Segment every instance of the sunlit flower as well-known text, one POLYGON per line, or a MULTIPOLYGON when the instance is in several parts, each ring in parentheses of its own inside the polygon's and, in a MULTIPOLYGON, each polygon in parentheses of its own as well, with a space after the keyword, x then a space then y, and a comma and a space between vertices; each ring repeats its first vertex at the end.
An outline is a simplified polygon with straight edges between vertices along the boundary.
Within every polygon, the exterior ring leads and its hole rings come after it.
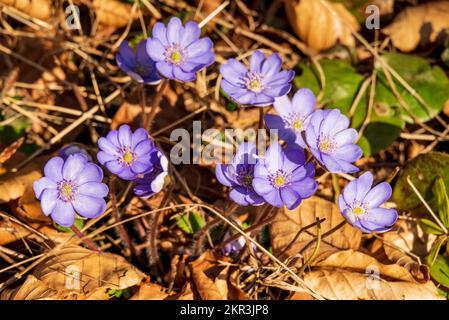
POLYGON ((278 130, 279 137, 288 143, 295 143, 304 148, 306 145, 303 139, 302 134, 305 130, 308 124, 309 117, 315 109, 316 99, 312 91, 308 89, 299 89, 294 95, 292 100, 289 99, 287 95, 281 97, 275 98, 274 107, 278 115, 270 114, 265 114, 265 119, 266 125, 269 129, 278 130))
POLYGON ((391 187, 387 182, 383 182, 372 188, 373 176, 370 172, 366 172, 358 178, 352 181, 344 188, 343 192, 339 197, 338 202, 340 210, 345 219, 352 225, 367 233, 374 232, 384 232, 390 230, 395 223, 398 217, 397 211, 393 209, 381 208, 380 206, 386 202, 391 197, 392 191, 391 187))
POLYGON ((305 132, 306 142, 314 157, 329 171, 333 173, 352 173, 360 170, 352 164, 363 155, 361 148, 355 144, 358 134, 355 129, 349 128, 349 119, 341 113, 339 109, 334 109, 330 110, 317 110, 311 115, 308 127, 305 132))
POLYGON ((152 37, 148 39, 146 47, 147 51, 150 56, 156 63, 156 67, 158 71, 164 78, 182 81, 192 81, 196 79, 196 73, 202 69, 212 64, 215 60, 215 56, 213 52, 213 42, 207 37, 200 38, 201 30, 196 22, 190 21, 183 26, 181 20, 176 17, 172 17, 166 27, 163 23, 158 22, 153 26, 152 37))
POLYGON ((117 130, 111 130, 106 137, 101 137, 98 142, 100 149, 97 155, 99 162, 107 168, 112 173, 125 180, 135 180, 139 174, 143 174, 149 172, 153 167, 152 157, 151 154, 154 149, 154 142, 150 139, 146 130, 142 128, 138 129, 133 133, 128 125, 123 125, 117 130))
POLYGON ((315 170, 312 162, 306 163, 305 155, 302 148, 296 147, 289 147, 285 150, 277 143, 273 143, 268 149, 264 157, 260 159, 255 168, 254 173, 253 186, 255 191, 265 199, 265 201, 276 207, 281 207, 284 205, 290 210, 295 208, 300 204, 302 200, 311 196, 316 192, 317 187, 317 183, 314 179, 315 170))
POLYGON ((219 182, 224 185, 232 188, 230 192, 230 198, 239 205, 246 206, 250 205, 255 206, 261 205, 265 202, 262 197, 255 192, 252 183, 254 175, 254 168, 257 161, 257 153, 256 146, 252 143, 242 143, 239 147, 235 156, 229 164, 217 164, 216 169, 216 176, 219 182))
POLYGON ((101 215, 105 211, 106 205, 104 198, 109 192, 108 187, 102 182, 103 176, 103 172, 101 168, 95 164, 88 161, 87 157, 79 153, 77 154, 69 155, 66 160, 60 157, 55 157, 49 160, 44 168, 44 177, 34 182, 33 186, 36 197, 41 201, 41 207, 44 214, 51 217, 57 224, 66 227, 72 226, 75 220, 75 213, 86 218, 95 218, 101 215))
POLYGON ((294 76, 294 71, 290 70, 281 70, 282 64, 282 58, 275 52, 266 59, 264 55, 261 51, 255 51, 250 60, 249 70, 240 62, 234 59, 230 59, 220 67, 220 72, 223 77, 221 83, 221 87, 233 100, 242 105, 265 106, 272 104, 275 98, 285 95, 291 90, 291 82, 294 76))
POLYGON ((136 179, 135 182, 138 184, 134 188, 134 193, 138 196, 142 198, 148 198, 161 191, 164 186, 166 179, 168 175, 168 161, 164 154, 157 148, 154 149, 151 154, 152 169, 141 178, 136 179))
POLYGON ((130 47, 128 41, 124 40, 121 44, 118 52, 116 56, 116 60, 119 67, 132 78, 136 81, 140 83, 150 84, 153 85, 159 83, 161 79, 156 70, 155 62, 151 59, 147 53, 146 48, 146 40, 141 40, 136 49, 134 50, 130 47))

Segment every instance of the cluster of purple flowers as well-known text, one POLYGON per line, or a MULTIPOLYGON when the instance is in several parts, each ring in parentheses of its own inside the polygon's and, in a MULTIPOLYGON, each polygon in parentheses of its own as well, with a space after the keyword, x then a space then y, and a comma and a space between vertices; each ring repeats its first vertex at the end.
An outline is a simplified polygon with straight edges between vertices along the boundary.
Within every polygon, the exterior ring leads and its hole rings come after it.
POLYGON ((135 50, 132 49, 127 41, 123 41, 116 57, 117 63, 122 70, 139 83, 152 84, 157 84, 162 79, 178 80, 184 82, 196 80, 196 73, 202 69, 211 65, 215 60, 212 41, 207 37, 200 38, 201 30, 196 22, 190 21, 183 25, 180 19, 176 17, 172 17, 166 27, 163 23, 158 22, 153 26, 152 33, 152 37, 140 41, 135 50))
MULTIPOLYGON (((277 114, 265 114, 265 125, 272 130, 276 130, 279 136, 287 144, 284 148, 277 143, 271 145, 264 156, 259 156, 256 147, 252 144, 246 143, 241 145, 231 163, 226 165, 217 165, 216 175, 219 182, 231 188, 230 197, 236 204, 257 206, 268 203, 276 207, 286 206, 290 210, 297 207, 302 200, 313 195, 317 189, 317 184, 314 178, 315 170, 312 162, 307 162, 304 151, 307 148, 319 164, 326 170, 332 173, 354 173, 360 171, 354 164, 362 155, 362 150, 356 143, 359 134, 355 129, 349 128, 349 119, 337 109, 317 110, 315 96, 310 89, 300 89, 294 94, 292 100, 288 97, 294 72, 290 70, 282 70, 282 61, 276 53, 266 58, 261 51, 257 51, 251 56, 248 70, 239 60, 231 59, 219 69, 222 76, 221 88, 235 101, 240 104, 261 107, 273 104, 277 114)), ((380 232, 389 230, 397 218, 397 212, 392 209, 379 208, 391 195, 391 187, 385 182, 371 189, 373 179, 371 173, 366 173, 348 185, 339 200, 339 204, 342 214, 349 223, 365 232, 380 232)))
MULTIPOLYGON (((44 168, 44 177, 34 182, 34 189, 36 197, 41 201, 41 208, 45 215, 50 216, 59 225, 69 227, 74 224, 76 214, 85 218, 97 218, 106 210, 106 203, 104 199, 109 191, 107 185, 103 183, 103 169, 92 162, 92 158, 87 151, 76 144, 61 148, 58 156, 49 160, 44 168)), ((123 179, 137 182, 133 192, 139 197, 147 198, 161 191, 165 183, 165 179, 168 174, 168 160, 150 138, 146 130, 140 128, 133 132, 128 125, 122 125, 119 129, 110 131, 107 136, 99 139, 98 143, 100 150, 97 154, 98 161, 112 173, 123 179)))

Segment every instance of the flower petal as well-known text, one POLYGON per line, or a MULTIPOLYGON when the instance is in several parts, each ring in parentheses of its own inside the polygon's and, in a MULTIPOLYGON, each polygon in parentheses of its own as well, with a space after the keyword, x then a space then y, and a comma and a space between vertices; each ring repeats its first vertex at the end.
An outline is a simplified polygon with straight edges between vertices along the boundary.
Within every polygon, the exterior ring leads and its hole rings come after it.
POLYGON ((227 169, 229 165, 221 164, 217 164, 215 171, 216 177, 219 182, 223 185, 229 187, 236 185, 235 182, 230 176, 227 170, 227 169))
POLYGON ((86 218, 95 218, 101 215, 105 211, 106 207, 106 203, 104 199, 80 194, 78 194, 73 202, 73 206, 77 213, 82 216, 86 218))
POLYGON ((93 163, 87 163, 82 171, 83 172, 80 172, 75 180, 76 185, 81 185, 88 182, 101 182, 103 179, 103 170, 97 165, 93 163))
POLYGON ((209 37, 204 37, 192 43, 186 48, 187 54, 187 60, 200 56, 201 56, 211 51, 213 47, 213 43, 209 37))
POLYGON ((165 61, 165 53, 166 49, 160 40, 156 38, 149 38, 146 43, 146 51, 150 58, 157 62, 161 61, 165 61))
POLYGON ((166 31, 167 39, 169 44, 178 44, 179 42, 180 36, 184 31, 183 24, 182 26, 182 21, 177 17, 172 17, 169 22, 167 26, 167 33, 166 31))
POLYGON ((290 210, 292 210, 298 206, 301 203, 302 199, 298 193, 297 193, 292 189, 288 187, 287 187, 280 189, 281 198, 286 207, 290 210))
POLYGON ((272 191, 268 193, 263 195, 263 197, 265 200, 267 202, 276 207, 281 208, 284 204, 281 198, 280 192, 278 189, 274 188, 273 189, 272 191))
POLYGON ((284 118, 290 116, 293 112, 292 103, 287 94, 282 96, 276 97, 274 102, 273 104, 276 111, 280 116, 284 118))
POLYGON ((249 68, 251 72, 255 72, 260 73, 261 71, 262 65, 265 59, 265 55, 259 50, 258 50, 254 52, 250 59, 250 66, 249 68))
POLYGON ((183 82, 187 82, 192 81, 196 79, 196 73, 194 72, 185 72, 179 67, 175 66, 174 68, 173 66, 173 71, 174 77, 178 80, 183 82))
POLYGON ((58 200, 59 191, 55 189, 45 189, 42 193, 41 202, 41 206, 43 213, 47 216, 51 214, 55 207, 58 200))
POLYGON ((63 180, 62 169, 64 164, 64 160, 60 157, 54 157, 47 162, 44 168, 44 175, 50 179, 56 182, 63 180))
POLYGON ((43 177, 39 179, 33 182, 33 188, 37 199, 40 199, 42 195, 42 192, 46 189, 56 189, 57 186, 55 181, 52 180, 46 177, 43 177))
POLYGON ((201 34, 201 30, 196 22, 192 21, 188 21, 185 25, 184 29, 184 33, 180 39, 180 43, 182 47, 186 47, 196 40, 198 40, 201 34))
POLYGON ((174 79, 173 69, 173 65, 166 62, 157 62, 156 65, 156 67, 159 73, 164 77, 168 79, 174 79))
POLYGON ((109 189, 106 184, 98 182, 88 182, 78 186, 78 190, 79 194, 95 197, 99 198, 101 197, 105 197, 108 195, 109 189))
POLYGON ((246 188, 245 188, 238 186, 237 186, 230 191, 229 195, 232 200, 238 204, 242 206, 247 206, 251 203, 248 203, 247 198, 248 193, 246 188))
POLYGON ((121 125, 118 130, 118 139, 121 147, 131 147, 132 143, 132 132, 130 127, 126 124, 122 125, 121 125))
POLYGON ((247 72, 247 70, 244 65, 240 62, 234 59, 229 59, 226 63, 221 65, 220 68, 220 72, 224 79, 225 79, 230 82, 230 84, 236 86, 240 83, 247 72))
POLYGON ((367 229, 371 231, 381 232, 389 230, 394 225, 397 220, 398 216, 397 211, 393 209, 379 208, 371 209, 361 220, 360 218, 360 223, 367 229))
POLYGON ((316 105, 316 98, 312 91, 311 90, 306 88, 303 88, 299 90, 294 94, 292 101, 293 110, 294 110, 302 115, 307 116, 312 113, 315 109, 316 105))
POLYGON ((258 194, 263 195, 270 193, 274 188, 268 180, 263 178, 257 177, 256 176, 253 180, 252 184, 254 189, 258 194))
POLYGON ((65 162, 63 168, 63 178, 67 180, 72 180, 76 179, 79 174, 81 173, 88 161, 86 157, 84 155, 80 154, 75 154, 73 155, 69 155, 69 156, 65 162))
MULTIPOLYGON (((163 23, 159 22, 155 23, 152 29, 152 34, 153 38, 159 40, 160 42, 163 46, 167 46, 169 44, 167 39, 166 32, 167 31, 165 26, 163 23)), ((151 40, 151 39, 152 38, 148 39, 151 40)))
POLYGON ((368 204, 369 208, 376 208, 387 201, 391 196, 392 192, 392 189, 390 185, 386 182, 381 182, 383 183, 378 184, 367 193, 363 201, 368 204))
POLYGON ((109 140, 107 138, 101 137, 98 141, 98 145, 100 149, 109 154, 119 156, 118 149, 118 147, 116 146, 109 140))
POLYGON ((261 71, 268 80, 270 78, 280 71, 282 64, 282 60, 279 54, 277 53, 273 53, 265 60, 262 66, 261 71))
POLYGON ((57 200, 56 204, 51 214, 51 218, 59 225, 65 227, 70 227, 73 225, 75 218, 75 213, 71 203, 69 202, 65 202, 61 200, 57 200))

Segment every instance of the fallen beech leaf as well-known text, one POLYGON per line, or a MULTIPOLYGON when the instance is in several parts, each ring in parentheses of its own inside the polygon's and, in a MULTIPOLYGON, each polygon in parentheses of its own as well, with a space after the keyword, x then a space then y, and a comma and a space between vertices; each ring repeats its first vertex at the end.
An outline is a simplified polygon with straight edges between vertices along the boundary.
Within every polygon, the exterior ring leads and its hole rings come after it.
POLYGON ((383 33, 390 36, 394 46, 402 51, 407 52, 414 50, 421 42, 434 43, 441 32, 449 27, 449 1, 438 1, 421 4, 417 6, 410 6, 405 9, 396 16, 392 24, 382 29, 383 33), (424 34, 425 39, 421 38, 424 34))
POLYGON ((34 191, 31 184, 25 190, 23 195, 19 199, 16 206, 13 206, 13 210, 15 215, 20 217, 22 219, 32 222, 51 222, 50 218, 44 215, 42 211, 40 202, 35 196, 34 191))
POLYGON ((163 300, 170 296, 166 292, 165 288, 157 284, 149 282, 148 280, 144 280, 140 285, 138 291, 128 300, 163 300))
POLYGON ((401 220, 396 223, 395 230, 388 232, 383 235, 384 242, 383 245, 385 253, 390 260, 409 270, 415 279, 420 282, 426 282, 430 279, 428 266, 419 264, 416 259, 405 253, 408 252, 418 256, 423 262, 430 250, 430 246, 437 236, 427 234, 423 234, 422 230, 418 229, 417 222, 401 220))
POLYGON ((417 283, 407 269, 396 264, 386 265, 379 262, 374 258, 363 253, 352 250, 348 250, 335 253, 319 263, 317 267, 322 269, 305 274, 304 279, 306 283, 325 298, 330 299, 369 300, 402 300, 417 299, 421 300, 436 299, 440 299, 437 293, 437 289, 433 283, 429 281, 425 284, 417 283))
POLYGON ((1 3, 11 6, 27 14, 32 17, 44 20, 50 18, 52 11, 52 0, 0 0, 1 3))
POLYGON ((138 17, 137 10, 132 17, 131 15, 133 6, 131 4, 123 2, 116 0, 93 0, 93 7, 96 13, 99 23, 109 26, 118 28, 123 27, 127 25, 130 19, 134 20, 134 19, 138 17))
POLYGON ((196 289, 203 300, 227 300, 227 292, 226 279, 223 279, 224 276, 222 272, 225 268, 216 264, 216 259, 211 251, 206 251, 196 260, 190 264, 192 276, 196 289))
POLYGON ((23 168, 16 172, 12 173, 8 173, 0 177, 0 203, 4 202, 8 202, 19 198, 23 195, 27 187, 32 186, 33 182, 38 179, 43 175, 41 171, 45 163, 48 159, 47 155, 42 157, 38 158, 23 168))
MULTIPOLYGON (((318 197, 313 197, 304 200, 298 208, 294 210, 280 210, 273 222, 271 229, 271 235, 273 251, 276 256, 279 256, 297 235, 300 229, 315 222, 316 218, 325 219, 321 224, 321 231, 323 235, 344 221, 338 208, 334 203, 318 197)), ((361 241, 361 231, 345 223, 343 226, 328 236, 322 239, 320 247, 315 259, 315 262, 325 258, 336 251, 346 249, 358 249, 361 241)), ((297 238, 287 251, 280 256, 281 260, 301 253, 306 260, 316 245, 316 235, 317 229, 316 226, 302 232, 297 238)))
POLYGON ((339 41, 344 44, 351 47, 355 47, 355 40, 351 33, 351 30, 358 31, 360 27, 355 17, 347 10, 343 4, 339 3, 332 3, 327 0, 285 0, 285 7, 288 19, 296 34, 310 47, 318 51, 326 50, 332 47, 339 41))
POLYGON ((4 163, 14 155, 23 143, 25 139, 24 137, 19 138, 19 139, 8 146, 0 152, 0 164, 2 164, 4 163))
POLYGON ((114 115, 112 119, 111 125, 111 129, 117 129, 120 125, 125 124, 131 124, 135 121, 137 117, 141 116, 142 112, 142 107, 138 104, 132 104, 128 102, 125 101, 118 109, 116 113, 114 115))
POLYGON ((321 270, 308 273, 304 276, 304 281, 317 292, 325 298, 335 300, 444 300, 437 293, 437 289, 431 281, 424 284, 420 284, 401 281, 395 282, 383 280, 374 282, 378 285, 371 287, 370 281, 365 274, 346 271, 334 271, 321 270))
POLYGON ((146 277, 143 273, 120 256, 108 253, 98 253, 79 247, 73 246, 58 251, 39 264, 35 269, 33 276, 29 276, 25 282, 21 287, 11 290, 5 290, 0 297, 2 299, 27 299, 31 298, 36 299, 44 298, 49 299, 109 299, 108 290, 113 289, 119 290, 131 287, 139 284, 146 277), (34 294, 36 290, 40 292, 39 296, 34 294))

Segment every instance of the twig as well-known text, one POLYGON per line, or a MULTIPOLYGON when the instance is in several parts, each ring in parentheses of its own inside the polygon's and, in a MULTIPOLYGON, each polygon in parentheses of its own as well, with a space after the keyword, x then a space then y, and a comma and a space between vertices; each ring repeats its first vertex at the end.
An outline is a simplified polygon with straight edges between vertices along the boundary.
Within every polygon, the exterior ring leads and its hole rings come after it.
POLYGON ((97 252, 101 252, 101 251, 93 242, 90 238, 85 237, 81 231, 74 225, 73 226, 72 224, 71 229, 77 237, 81 239, 83 243, 85 243, 88 248, 92 250, 97 252))

